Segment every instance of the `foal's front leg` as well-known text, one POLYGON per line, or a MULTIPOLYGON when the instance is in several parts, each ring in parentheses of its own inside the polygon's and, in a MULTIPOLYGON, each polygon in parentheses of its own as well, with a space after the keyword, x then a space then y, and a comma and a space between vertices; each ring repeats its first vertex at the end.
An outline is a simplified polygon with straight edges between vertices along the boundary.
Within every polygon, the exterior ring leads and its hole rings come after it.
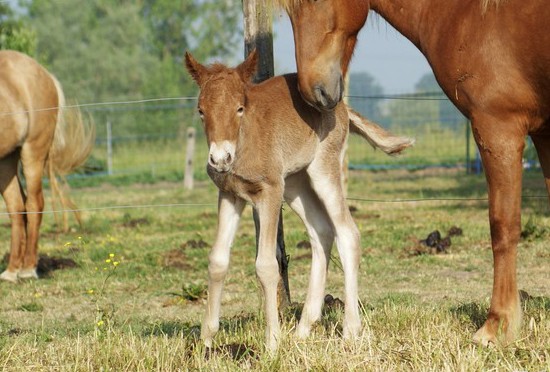
POLYGON ((282 191, 274 190, 266 190, 263 199, 255 205, 258 212, 260 224, 260 230, 258 248, 258 253, 256 261, 256 272, 263 290, 265 300, 265 315, 267 324, 266 329, 266 344, 269 350, 274 351, 277 349, 278 343, 280 336, 280 328, 278 316, 277 289, 280 277, 276 255, 276 244, 278 223, 282 196, 282 191))
POLYGON ((201 337, 207 347, 212 347, 212 338, 219 328, 219 319, 223 282, 228 270, 229 264, 230 249, 239 223, 240 217, 245 206, 245 201, 230 194, 226 193, 220 191, 218 203, 218 224, 216 240, 211 250, 209 257, 208 276, 209 274, 208 294, 206 310, 201 330, 201 337))

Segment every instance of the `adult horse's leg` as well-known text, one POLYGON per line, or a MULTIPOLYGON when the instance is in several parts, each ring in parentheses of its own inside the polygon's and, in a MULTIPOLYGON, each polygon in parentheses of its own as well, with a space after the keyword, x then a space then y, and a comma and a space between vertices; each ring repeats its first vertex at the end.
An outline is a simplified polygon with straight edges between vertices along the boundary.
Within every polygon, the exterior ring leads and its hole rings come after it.
POLYGON ((20 184, 17 173, 19 158, 19 149, 6 157, 0 160, 0 191, 6 203, 8 213, 10 213, 11 225, 11 237, 10 256, 7 269, 0 275, 0 279, 12 282, 17 282, 18 273, 22 266, 23 262, 23 257, 26 244, 26 225, 25 204, 25 196, 20 184))
POLYGON ((358 275, 360 255, 360 233, 354 222, 344 197, 339 172, 334 173, 335 169, 340 169, 341 164, 338 158, 333 155, 325 158, 320 157, 315 159, 308 169, 313 189, 323 204, 333 225, 336 237, 336 243, 344 271, 345 281, 345 317, 343 327, 344 338, 351 338, 357 336, 361 328, 361 322, 359 314, 358 295, 358 275))
POLYGON ((473 132, 480 152, 488 186, 489 206, 489 217, 494 265, 494 274, 492 295, 490 307, 487 319, 484 324, 474 335, 474 341, 484 345, 501 341, 506 343, 514 339, 521 322, 521 307, 518 293, 516 273, 517 247, 521 230, 520 214, 521 210, 521 201, 522 159, 526 133, 522 133, 521 129, 513 127, 515 121, 499 121, 492 118, 483 121, 472 122, 473 132), (496 129, 500 125, 502 129, 496 129))
POLYGON ((305 338, 309 335, 312 324, 320 318, 323 304, 327 270, 330 253, 334 240, 334 235, 333 228, 326 211, 324 207, 312 189, 307 178, 303 172, 286 179, 285 192, 285 199, 290 206, 299 216, 305 224, 310 240, 312 248, 312 258, 311 269, 308 292, 299 323, 296 331, 299 338, 305 338))
POLYGON ((38 249, 39 232, 42 220, 44 207, 44 198, 42 186, 42 181, 46 158, 51 144, 51 140, 47 142, 39 143, 28 142, 23 145, 21 152, 21 161, 25 178, 27 194, 27 198, 25 204, 25 208, 27 212, 27 239, 22 268, 18 274, 19 278, 38 278, 36 270, 38 259, 37 253, 38 249))
POLYGON ((212 338, 219 328, 219 319, 223 282, 228 271, 231 246, 245 205, 244 201, 229 194, 220 191, 218 203, 218 224, 216 240, 209 255, 209 260, 208 273, 209 277, 208 290, 208 295, 205 314, 201 329, 201 337, 207 347, 212 347, 212 338))
POLYGON ((276 257, 276 250, 277 230, 280 212, 280 203, 283 192, 275 186, 271 188, 264 188, 255 206, 259 215, 260 225, 260 230, 258 248, 258 252, 256 260, 256 272, 263 290, 265 304, 265 315, 267 324, 266 331, 266 344, 268 349, 273 352, 277 349, 280 336, 280 328, 278 316, 277 293, 278 284, 280 279, 278 264, 276 257))

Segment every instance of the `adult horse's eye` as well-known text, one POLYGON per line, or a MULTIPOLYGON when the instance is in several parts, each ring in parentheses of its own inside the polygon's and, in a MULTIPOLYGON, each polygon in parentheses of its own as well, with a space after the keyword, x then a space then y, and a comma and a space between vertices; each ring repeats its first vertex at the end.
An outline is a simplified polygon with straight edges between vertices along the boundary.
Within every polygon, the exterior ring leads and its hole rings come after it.
POLYGON ((242 116, 244 113, 244 108, 243 106, 239 106, 239 108, 237 110, 237 114, 238 116, 242 116))
POLYGON ((205 117, 204 116, 204 112, 200 109, 198 109, 198 113, 201 118, 205 117))

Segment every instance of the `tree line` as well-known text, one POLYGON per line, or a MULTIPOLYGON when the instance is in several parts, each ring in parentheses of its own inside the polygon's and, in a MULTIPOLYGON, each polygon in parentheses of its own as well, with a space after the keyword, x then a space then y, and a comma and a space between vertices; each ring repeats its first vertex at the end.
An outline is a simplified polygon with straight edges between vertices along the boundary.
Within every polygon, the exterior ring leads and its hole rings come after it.
MULTIPOLYGON (((81 103, 139 100, 151 98, 192 96, 196 95, 196 88, 186 74, 182 64, 184 52, 188 49, 201 61, 218 59, 235 63, 240 62, 243 41, 241 1, 236 0, 35 0, 14 0, 0 3, 0 49, 17 49, 34 57, 61 80, 67 99, 81 103)), ((451 104, 443 101, 387 101, 370 98, 357 98, 350 101, 356 109, 372 119, 389 126, 415 118, 416 122, 450 121, 455 123, 464 121, 451 104)), ((118 108, 108 106, 92 113, 97 122, 113 120, 115 135, 135 134, 137 127, 141 133, 173 133, 191 115, 189 110, 166 110, 166 106, 183 105, 187 102, 171 102, 157 105, 144 116, 137 108, 122 115, 113 113, 118 108)), ((349 95, 359 97, 379 97, 384 95, 384 90, 372 75, 366 72, 352 73, 349 95)), ((433 76, 429 73, 417 83, 416 92, 441 92, 433 76)))

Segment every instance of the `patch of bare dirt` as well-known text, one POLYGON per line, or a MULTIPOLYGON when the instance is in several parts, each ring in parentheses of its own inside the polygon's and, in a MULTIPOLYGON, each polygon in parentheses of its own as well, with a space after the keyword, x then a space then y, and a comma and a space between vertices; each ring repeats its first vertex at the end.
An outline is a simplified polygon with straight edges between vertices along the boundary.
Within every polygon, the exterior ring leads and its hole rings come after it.
POLYGON ((180 248, 176 248, 166 252, 163 257, 163 267, 171 267, 183 270, 191 269, 193 267, 188 263, 188 259, 186 256, 184 251, 180 248))

